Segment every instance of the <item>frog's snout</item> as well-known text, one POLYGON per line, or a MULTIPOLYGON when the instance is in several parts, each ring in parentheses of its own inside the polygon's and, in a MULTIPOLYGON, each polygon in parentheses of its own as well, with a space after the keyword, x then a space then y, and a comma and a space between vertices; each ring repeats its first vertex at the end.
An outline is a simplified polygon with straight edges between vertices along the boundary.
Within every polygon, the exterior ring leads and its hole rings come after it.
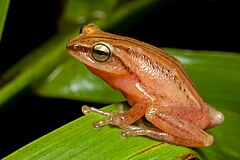
POLYGON ((67 50, 70 51, 77 51, 82 49, 82 46, 76 43, 73 42, 75 41, 69 40, 66 46, 67 50))

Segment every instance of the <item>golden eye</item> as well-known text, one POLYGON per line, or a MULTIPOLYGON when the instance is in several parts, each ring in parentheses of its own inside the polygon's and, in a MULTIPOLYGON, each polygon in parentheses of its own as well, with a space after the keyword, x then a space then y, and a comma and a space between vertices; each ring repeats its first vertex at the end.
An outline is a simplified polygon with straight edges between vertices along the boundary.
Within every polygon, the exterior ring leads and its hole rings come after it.
POLYGON ((105 44, 101 43, 97 43, 99 44, 95 44, 93 47, 92 51, 92 55, 95 60, 99 62, 104 62, 110 58, 112 53, 111 52, 110 48, 105 44))

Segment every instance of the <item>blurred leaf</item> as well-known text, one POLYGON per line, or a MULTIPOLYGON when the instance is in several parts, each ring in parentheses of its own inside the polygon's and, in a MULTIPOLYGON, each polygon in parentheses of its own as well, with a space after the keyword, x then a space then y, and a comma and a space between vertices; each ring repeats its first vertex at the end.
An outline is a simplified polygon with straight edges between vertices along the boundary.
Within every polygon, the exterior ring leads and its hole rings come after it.
MULTIPOLYGON (((96 120, 101 119, 100 116, 94 115, 87 115, 89 116, 84 116, 52 132, 42 137, 27 145, 8 156, 4 158, 5 160, 9 159, 161 159, 168 160, 176 159, 182 157, 190 157, 194 155, 199 156, 195 151, 188 148, 163 143, 144 137, 139 136, 135 137, 131 137, 124 139, 120 138, 120 131, 117 127, 106 126, 99 130, 93 129, 91 125, 92 121, 96 120)), ((110 111, 116 111, 117 106, 116 108, 115 104, 110 106, 103 109, 110 111)))
POLYGON ((105 83, 98 77, 90 73, 89 71, 83 64, 69 56, 63 63, 59 64, 55 70, 48 76, 44 84, 37 88, 38 94, 48 97, 56 97, 87 101, 93 102, 104 103, 111 103, 116 102, 120 100, 124 100, 123 96, 118 92, 114 90, 105 83))
POLYGON ((30 54, 16 64, 0 77, 0 107, 6 102, 19 92, 28 86, 32 85, 36 83, 41 80, 49 74, 56 66, 58 64, 62 61, 63 57, 66 56, 65 45, 67 40, 64 39, 68 36, 66 35, 61 35, 59 34, 48 41, 39 48, 35 50, 30 54))
POLYGON ((89 0, 67 0, 66 3, 63 14, 60 20, 60 29, 66 30, 66 28, 78 28, 84 24, 87 23, 97 20, 105 21, 111 17, 112 16, 118 0, 110 0, 112 1, 106 0, 101 0, 100 4, 98 0, 91 0, 91 3, 89 3, 89 0))
POLYGON ((147 0, 149 1, 143 0, 133 0, 129 1, 115 0, 102 0, 100 4, 98 0, 91 0, 91 3, 89 3, 89 0, 68 0, 65 7, 64 12, 60 20, 60 29, 62 32, 66 32, 66 30, 79 30, 80 27, 91 22, 96 23, 101 29, 108 30, 112 30, 116 31, 123 30, 127 28, 135 22, 138 21, 165 3, 172 2, 169 0, 147 0))
POLYGON ((191 50, 171 49, 164 49, 173 55, 178 58, 182 62, 188 73, 198 90, 201 95, 208 103, 213 104, 219 108, 228 108, 234 110, 240 111, 239 104, 240 106, 240 98, 235 97, 240 95, 240 58, 239 54, 229 52, 209 51, 195 51, 191 50))
POLYGON ((2 33, 4 28, 5 22, 7 16, 8 8, 10 1, 11 0, 1 0, 0 3, 0 40, 1 42, 2 33))

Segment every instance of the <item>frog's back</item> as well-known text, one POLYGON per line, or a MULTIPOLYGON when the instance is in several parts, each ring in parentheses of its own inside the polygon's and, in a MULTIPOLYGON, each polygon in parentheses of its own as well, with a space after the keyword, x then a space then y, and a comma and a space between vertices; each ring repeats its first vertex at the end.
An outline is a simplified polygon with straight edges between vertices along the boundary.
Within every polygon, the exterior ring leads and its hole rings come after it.
POLYGON ((113 44, 115 44, 116 51, 121 50, 123 51, 114 54, 119 56, 125 64, 131 71, 131 73, 136 75, 140 83, 147 88, 151 94, 154 94, 158 99, 162 99, 163 103, 166 100, 171 101, 177 103, 183 103, 191 108, 192 105, 200 107, 204 102, 198 93, 195 87, 189 77, 180 61, 175 58, 169 54, 158 48, 137 40, 129 38, 124 38, 119 46, 118 44, 119 40, 113 44), (127 48, 123 48, 122 46, 128 46, 127 48))

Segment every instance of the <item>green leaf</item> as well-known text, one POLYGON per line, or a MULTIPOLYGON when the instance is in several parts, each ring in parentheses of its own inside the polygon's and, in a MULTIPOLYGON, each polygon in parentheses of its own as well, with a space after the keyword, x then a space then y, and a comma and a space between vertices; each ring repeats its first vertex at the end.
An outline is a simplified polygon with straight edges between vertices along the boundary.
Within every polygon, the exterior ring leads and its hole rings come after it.
POLYGON ((117 92, 110 87, 98 77, 90 73, 89 71, 83 64, 69 56, 63 63, 59 64, 55 70, 49 75, 42 85, 38 87, 36 92, 42 96, 58 98, 63 98, 93 102, 102 103, 112 103, 126 99, 118 92, 117 92))
POLYGON ((150 13, 155 10, 160 6, 172 1, 167 0, 147 0, 149 1, 143 0, 122 1, 118 0, 102 0, 99 4, 99 0, 92 0, 90 4, 88 0, 68 0, 65 7, 63 15, 60 21, 60 29, 63 33, 69 30, 78 30, 83 25, 93 22, 98 25, 101 29, 108 30, 112 30, 116 31, 123 30, 127 28, 136 22, 145 17, 150 13))
MULTIPOLYGON (((93 129, 91 124, 94 121, 101 119, 102 117, 97 115, 91 114, 77 119, 42 137, 23 147, 6 157, 5 159, 59 159, 134 159, 175 159, 182 157, 190 157, 195 156, 201 159, 217 160, 234 159, 240 159, 239 147, 238 142, 240 131, 236 126, 240 117, 239 113, 234 112, 228 109, 221 109, 226 118, 224 123, 218 127, 209 130, 207 131, 215 137, 215 141, 213 145, 209 147, 194 150, 189 148, 162 143, 161 142, 144 137, 139 136, 135 137, 131 137, 124 139, 120 138, 120 128, 110 126, 106 126, 99 130, 93 129)), ((102 110, 117 112, 117 105, 110 105, 102 110)))
POLYGON ((41 80, 49 74, 56 66, 58 64, 63 60, 64 56, 66 56, 65 47, 67 35, 62 35, 60 34, 53 37, 39 48, 35 50, 30 54, 16 64, 0 77, 0 107, 2 107, 4 103, 5 103, 15 95, 22 90, 31 85, 33 85, 41 80))
POLYGON ((218 108, 226 108, 233 110, 240 111, 238 106, 240 103, 240 99, 236 97, 240 96, 240 58, 239 54, 235 53, 228 52, 210 51, 195 51, 191 50, 171 49, 164 49, 173 55, 178 58, 182 62, 194 84, 201 95, 208 103, 212 104, 218 108))
POLYGON ((112 1, 106 0, 101 0, 100 4, 98 0, 91 0, 90 4, 88 0, 68 0, 66 3, 63 14, 60 20, 61 29, 66 31, 66 28, 78 28, 83 24, 98 20, 103 21, 107 19, 109 20, 113 14, 113 9, 117 7, 118 0, 110 0, 112 1))
POLYGON ((1 0, 0 3, 0 42, 1 40, 2 34, 4 27, 7 14, 8 10, 8 5, 9 7, 10 0, 1 0))
MULTIPOLYGON (((148 138, 139 136, 135 137, 129 137, 125 139, 120 137, 120 128, 110 126, 106 126, 99 130, 93 129, 91 125, 92 121, 98 120, 102 118, 102 117, 93 114, 91 115, 84 116, 52 132, 40 138, 18 150, 3 159, 12 159, 79 159, 151 159, 170 159, 168 160, 176 159, 181 157, 198 156, 198 155, 194 150, 187 148, 179 146, 172 145, 153 140, 148 138)), ((104 110, 111 111, 117 111, 115 104, 104 108, 104 110)))

